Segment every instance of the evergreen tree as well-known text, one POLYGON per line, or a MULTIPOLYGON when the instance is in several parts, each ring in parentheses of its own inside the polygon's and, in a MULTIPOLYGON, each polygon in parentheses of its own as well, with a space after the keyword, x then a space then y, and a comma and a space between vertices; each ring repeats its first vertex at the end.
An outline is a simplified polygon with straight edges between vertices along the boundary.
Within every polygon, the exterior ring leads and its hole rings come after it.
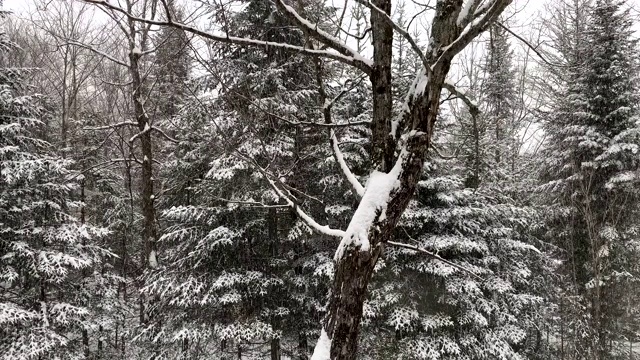
POLYGON ((511 173, 511 164, 501 152, 509 148, 510 135, 514 132, 512 105, 514 86, 499 87, 500 82, 513 84, 515 75, 511 63, 511 54, 505 34, 501 31, 488 50, 482 90, 477 92, 484 94, 479 105, 483 112, 475 112, 455 121, 443 117, 438 122, 438 133, 451 133, 458 136, 443 135, 435 138, 433 146, 446 153, 454 154, 462 147, 461 156, 442 159, 434 155, 424 168, 415 199, 411 203, 401 221, 395 238, 411 248, 390 247, 377 267, 370 298, 365 308, 366 328, 362 340, 369 358, 428 359, 521 359, 528 358, 541 351, 541 333, 532 331, 541 321, 543 282, 533 274, 548 273, 548 263, 538 248, 540 243, 535 236, 539 213, 516 198, 509 190, 515 186, 515 179, 511 177, 509 186, 504 186, 506 173, 511 173), (482 149, 473 149, 476 143, 481 143, 482 149))
MULTIPOLYGON (((316 63, 298 53, 279 49, 246 49, 223 45, 211 48, 218 56, 206 65, 219 96, 213 97, 209 91, 189 100, 175 120, 181 141, 176 147, 168 169, 171 182, 164 219, 169 225, 160 242, 169 248, 166 268, 157 272, 149 282, 148 291, 161 297, 159 308, 175 314, 165 321, 170 343, 181 342, 184 356, 195 349, 189 345, 205 339, 216 345, 205 350, 220 357, 242 354, 248 355, 269 348, 272 359, 278 359, 285 353, 306 359, 309 351, 308 340, 316 336, 331 268, 333 246, 330 240, 315 234, 282 203, 251 159, 269 171, 282 171, 280 179, 301 203, 323 218, 344 218, 344 209, 339 206, 325 209, 323 200, 336 195, 331 191, 322 191, 343 179, 326 175, 335 163, 327 161, 328 149, 325 130, 301 125, 310 122, 322 122, 315 77, 316 63), (310 170, 292 172, 293 168, 310 170)), ((262 40, 304 43, 304 38, 299 33, 286 31, 287 21, 275 12, 272 4, 262 1, 249 1, 243 10, 228 19, 238 35, 260 34, 262 40)), ((328 87, 329 96, 335 96, 339 90, 328 87)), ((339 112, 349 112, 354 110, 340 107, 339 112)))
MULTIPOLYGON (((189 40, 185 31, 167 27, 163 27, 154 41, 156 48, 154 64, 155 82, 156 83, 154 100, 159 117, 171 117, 177 114, 180 105, 188 95, 186 87, 190 69, 190 49, 189 40)), ((174 0, 168 0, 167 5, 173 21, 182 22, 184 17, 182 8, 177 7, 174 0)))
POLYGON ((636 153, 639 145, 637 114, 637 65, 634 55, 637 50, 631 31, 632 22, 624 1, 610 0, 598 0, 590 7, 587 23, 581 27, 581 41, 573 43, 572 57, 568 57, 569 64, 575 66, 566 78, 566 91, 562 101, 555 107, 553 115, 545 124, 549 136, 543 159, 543 175, 548 181, 541 189, 548 194, 547 201, 555 210, 550 220, 552 235, 563 250, 567 260, 561 272, 566 278, 564 287, 568 289, 560 301, 574 326, 570 327, 570 342, 579 358, 611 359, 622 354, 616 342, 622 333, 617 319, 625 314, 625 298, 636 292, 632 280, 637 267, 632 265, 637 255, 637 237, 634 222, 638 202, 636 173, 639 165, 636 153))
MULTIPOLYGON (((99 272, 101 263, 114 255, 99 246, 101 238, 108 234, 105 229, 93 226, 78 219, 74 216, 84 204, 71 200, 71 193, 77 189, 76 181, 82 175, 70 170, 71 162, 56 155, 52 146, 43 139, 50 114, 44 97, 28 94, 29 88, 22 80, 23 69, 2 67, 0 74, 0 285, 0 358, 5 359, 30 359, 36 357, 56 357, 73 358, 89 351, 88 347, 81 345, 86 333, 97 331, 99 321, 98 316, 93 310, 100 292, 98 288, 110 281, 99 272)), ((0 54, 12 50, 13 44, 0 32, 0 54)))

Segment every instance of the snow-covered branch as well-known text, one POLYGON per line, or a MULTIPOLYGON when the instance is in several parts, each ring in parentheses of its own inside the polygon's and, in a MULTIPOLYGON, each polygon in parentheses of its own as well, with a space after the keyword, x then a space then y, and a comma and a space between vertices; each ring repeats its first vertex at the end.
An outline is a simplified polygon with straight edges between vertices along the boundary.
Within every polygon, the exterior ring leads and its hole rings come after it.
POLYGON ((151 130, 151 128, 148 123, 145 123, 145 125, 144 129, 140 132, 136 134, 129 139, 129 143, 132 143, 138 138, 146 133, 150 132, 151 130))
POLYGON ((336 237, 343 238, 345 233, 344 231, 337 229, 333 229, 326 225, 321 225, 318 223, 302 209, 300 207, 297 203, 293 201, 289 195, 285 194, 283 190, 275 183, 280 181, 275 177, 263 168, 252 158, 244 154, 238 150, 236 150, 236 154, 243 160, 247 162, 257 169, 262 175, 279 197, 284 200, 287 205, 295 211, 297 216, 307 224, 312 229, 321 234, 336 237))
MULTIPOLYGON (((109 125, 94 127, 86 127, 82 129, 85 131, 95 131, 108 130, 126 126, 138 127, 138 124, 136 122, 128 121, 124 121, 119 123, 109 125)), ((133 136, 129 141, 132 142, 147 131, 154 131, 161 135, 165 139, 172 142, 176 143, 180 142, 178 140, 170 136, 160 128, 153 126, 148 130, 145 127, 145 130, 133 136)))
MULTIPOLYGON (((483 4, 475 11, 471 21, 464 28, 456 39, 442 49, 443 50, 438 59, 432 66, 432 69, 439 63, 446 59, 450 60, 463 49, 477 36, 484 31, 489 24, 493 22, 512 1, 513 0, 492 0, 483 4)), ((464 11, 464 7, 460 12, 464 11)))
POLYGON ((331 228, 327 225, 321 225, 305 212, 286 195, 282 192, 272 179, 269 176, 265 175, 265 179, 269 182, 270 185, 278 195, 281 198, 295 211, 299 218, 300 218, 309 226, 316 231, 322 234, 330 236, 343 238, 345 236, 345 232, 341 230, 331 228))
MULTIPOLYGON (((231 36, 228 34, 215 34, 172 20, 163 21, 149 19, 137 16, 118 6, 112 4, 104 0, 83 0, 84 2, 94 4, 119 13, 134 21, 150 25, 167 26, 183 30, 190 33, 200 36, 203 38, 219 42, 239 45, 259 47, 269 47, 285 49, 299 52, 308 55, 318 56, 330 59, 344 63, 354 67, 368 74, 371 73, 371 61, 361 56, 357 53, 347 47, 343 48, 338 52, 325 50, 317 50, 285 43, 274 42, 231 36)), ((340 42, 334 44, 336 48, 340 48, 340 42)), ((307 25, 313 25, 307 22, 307 25)))
POLYGON ((351 171, 346 163, 343 155, 339 147, 338 140, 333 129, 330 129, 330 138, 334 157, 339 165, 344 175, 355 191, 359 197, 363 197, 365 189, 351 171))
POLYGON ((164 138, 169 141, 174 143, 178 143, 180 142, 176 139, 170 136, 165 132, 159 128, 154 126, 152 126, 151 129, 159 134, 164 138))
POLYGON ((323 123, 304 121, 294 121, 281 117, 276 117, 276 118, 285 122, 290 125, 298 126, 299 125, 320 127, 329 128, 339 128, 355 126, 370 126, 372 121, 356 121, 344 123, 323 123))
POLYGON ((423 248, 413 245, 391 241, 386 242, 390 245, 415 251, 426 255, 442 262, 446 264, 469 274, 477 279, 482 280, 482 277, 474 273, 470 270, 463 267, 443 258, 436 254, 423 248))
POLYGON ((476 116, 480 111, 478 106, 476 102, 470 97, 466 93, 466 92, 460 89, 454 84, 448 80, 444 80, 443 87, 445 88, 452 94, 463 101, 467 106, 472 116, 476 116))
POLYGON ((138 124, 134 122, 130 121, 126 121, 118 123, 103 126, 93 127, 87 127, 83 128, 83 130, 88 131, 93 131, 106 130, 127 126, 138 126, 138 124))
POLYGON ((285 4, 283 0, 275 0, 275 3, 279 10, 285 14, 289 18, 304 32, 309 34, 325 45, 352 59, 365 65, 369 68, 369 73, 373 65, 372 61, 363 57, 360 53, 353 49, 337 38, 324 31, 316 24, 312 23, 303 17, 290 6, 285 4))
POLYGON ((467 0, 460 12, 457 19, 456 23, 458 27, 462 28, 466 27, 473 18, 473 17, 478 15, 476 12, 482 0, 467 0))

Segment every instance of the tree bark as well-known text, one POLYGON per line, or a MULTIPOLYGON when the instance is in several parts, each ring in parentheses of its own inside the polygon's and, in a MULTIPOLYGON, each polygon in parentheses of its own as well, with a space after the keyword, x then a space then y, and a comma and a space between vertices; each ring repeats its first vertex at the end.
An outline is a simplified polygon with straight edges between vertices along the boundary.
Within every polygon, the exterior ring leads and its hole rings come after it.
MULTIPOLYGON (((379 210, 368 230, 369 249, 364 249, 348 241, 352 235, 348 229, 343 240, 346 245, 341 255, 337 254, 336 267, 324 330, 330 341, 330 358, 334 360, 352 360, 357 358, 358 338, 363 306, 367 296, 367 288, 377 261, 383 253, 384 244, 392 239, 395 227, 413 195, 426 158, 439 108, 441 91, 453 57, 456 51, 451 51, 453 44, 461 34, 464 26, 459 26, 458 17, 463 4, 463 0, 452 0, 437 2, 430 38, 431 42, 425 56, 429 69, 424 68, 414 83, 407 99, 406 107, 393 132, 391 122, 391 78, 390 71, 392 40, 392 32, 383 16, 373 10, 371 19, 374 51, 374 67, 371 77, 374 103, 372 131, 372 159, 378 171, 389 173, 391 169, 400 166, 398 178, 399 184, 390 193, 385 210, 379 210), (404 134, 402 140, 397 134, 404 134)), ((487 21, 493 21, 511 1, 496 0, 487 21)), ((373 4, 386 13, 390 12, 390 0, 376 0, 373 4)), ((465 44, 485 29, 483 25, 474 29, 475 33, 465 44)))

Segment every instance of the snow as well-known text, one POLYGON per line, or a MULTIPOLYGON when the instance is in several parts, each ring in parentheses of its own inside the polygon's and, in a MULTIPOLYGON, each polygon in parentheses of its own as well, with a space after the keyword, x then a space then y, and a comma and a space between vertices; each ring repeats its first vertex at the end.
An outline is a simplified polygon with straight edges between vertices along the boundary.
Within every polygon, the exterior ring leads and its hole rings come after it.
POLYGON ((395 140, 397 136, 398 127, 403 117, 406 113, 410 112, 410 105, 413 101, 416 95, 419 95, 423 93, 428 83, 428 77, 426 73, 426 69, 422 68, 417 74, 405 97, 404 103, 401 111, 391 122, 391 127, 390 134, 395 140), (418 89, 421 85, 422 87, 421 91, 418 91, 418 89))
POLYGON ((311 360, 330 360, 331 341, 328 336, 326 332, 323 327, 321 335, 314 349, 313 356, 312 354, 311 360))
POLYGON ((155 268, 158 266, 156 254, 155 250, 152 250, 149 254, 149 264, 151 268, 155 268))
POLYGON ((469 15, 472 7, 476 2, 475 0, 467 0, 466 4, 464 6, 461 10, 455 23, 460 27, 469 15))
POLYGON ((361 198, 364 194, 365 190, 358 180, 350 170, 344 159, 343 155, 339 148, 337 139, 333 130, 331 130, 331 140, 335 158, 347 179, 353 188, 361 198))
POLYGON ((392 170, 388 173, 374 171, 369 178, 363 196, 357 209, 354 214, 342 240, 335 254, 335 261, 340 260, 343 256, 346 248, 353 246, 360 249, 360 251, 369 251, 370 245, 368 235, 371 228, 376 219, 381 221, 385 219, 387 206, 392 192, 399 187, 400 183, 399 179, 402 169, 402 164, 407 155, 407 151, 403 150, 392 170))
POLYGON ((429 77, 423 71, 419 77, 417 84, 415 88, 415 95, 417 96, 421 96, 425 91, 429 81, 429 77))
POLYGON ((41 307, 42 317, 44 324, 44 328, 49 327, 49 321, 48 317, 47 304, 45 301, 41 301, 41 307))
MULTIPOLYGON (((361 62, 371 67, 374 65, 372 60, 364 58, 361 54, 337 38, 324 31, 320 29, 318 25, 310 22, 306 19, 298 14, 292 7, 288 5, 281 1, 282 6, 292 15, 305 27, 313 31, 318 33, 323 38, 328 40, 332 43, 348 52, 350 58, 361 62)), ((339 51, 339 49, 335 49, 339 51)))
POLYGON ((132 50, 132 54, 137 55, 141 55, 142 53, 141 49, 137 46, 135 46, 132 50))

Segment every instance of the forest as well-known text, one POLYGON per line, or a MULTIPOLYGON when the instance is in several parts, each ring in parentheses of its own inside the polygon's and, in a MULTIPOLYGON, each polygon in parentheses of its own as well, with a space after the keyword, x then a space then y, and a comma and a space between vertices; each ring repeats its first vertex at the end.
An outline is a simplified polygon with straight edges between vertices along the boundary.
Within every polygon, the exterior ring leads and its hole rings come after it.
POLYGON ((640 107, 639 57, 640 1, 623 0, 0 0, 0 360, 60 359, 339 360, 415 359, 426 360, 640 360, 640 107))

